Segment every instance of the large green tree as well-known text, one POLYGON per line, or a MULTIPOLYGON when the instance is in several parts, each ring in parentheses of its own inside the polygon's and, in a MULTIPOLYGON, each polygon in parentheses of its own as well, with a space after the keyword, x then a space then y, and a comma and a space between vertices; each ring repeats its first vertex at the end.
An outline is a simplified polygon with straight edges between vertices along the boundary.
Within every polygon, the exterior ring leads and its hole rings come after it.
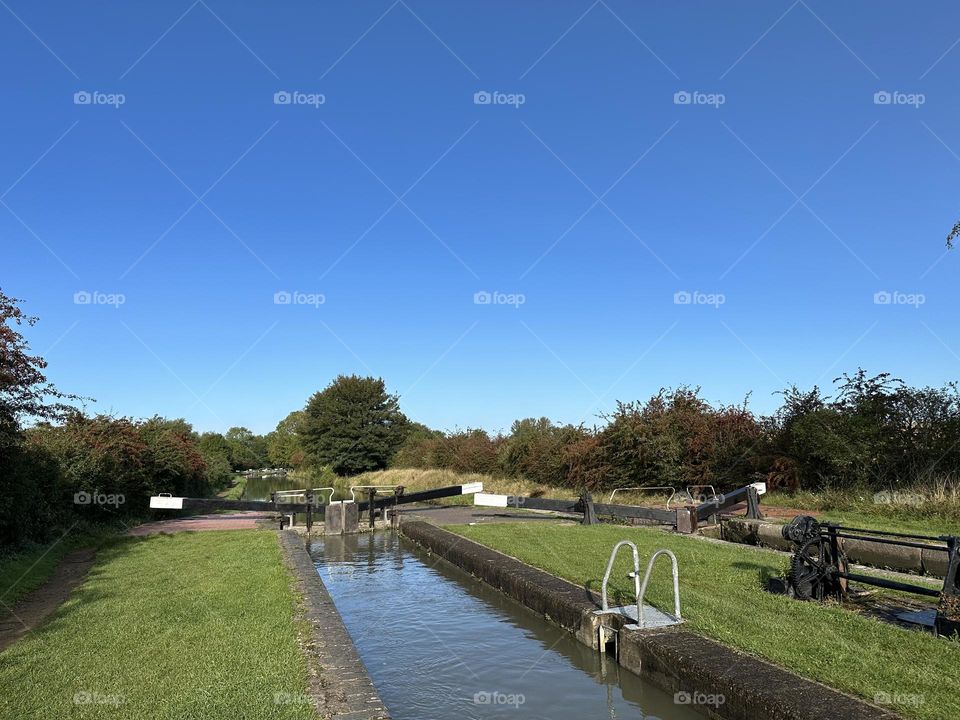
POLYGON ((231 465, 234 470, 241 470, 266 467, 267 463, 267 445, 264 437, 256 435, 249 429, 242 427, 232 427, 225 433, 225 438, 229 451, 231 465))
POLYGON ((322 391, 314 394, 308 401, 300 431, 306 449, 317 462, 330 466, 337 474, 350 475, 386 468, 394 454, 406 437, 409 422, 400 410, 397 396, 387 393, 383 379, 350 375, 338 377, 322 391))
POLYGON ((279 467, 295 468, 304 464, 306 455, 300 434, 300 429, 304 416, 304 411, 293 411, 277 425, 276 429, 266 435, 267 451, 269 460, 272 465, 279 467))

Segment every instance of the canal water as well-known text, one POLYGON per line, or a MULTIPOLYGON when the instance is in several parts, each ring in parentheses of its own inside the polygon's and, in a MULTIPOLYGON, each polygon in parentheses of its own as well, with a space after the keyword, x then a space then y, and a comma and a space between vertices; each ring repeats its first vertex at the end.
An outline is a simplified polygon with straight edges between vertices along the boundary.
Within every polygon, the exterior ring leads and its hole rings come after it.
POLYGON ((665 720, 689 720, 702 717, 669 695, 651 686, 579 642, 532 611, 463 572, 390 532, 315 539, 310 552, 382 699, 395 720, 458 720, 497 718, 571 720, 658 718, 665 720))

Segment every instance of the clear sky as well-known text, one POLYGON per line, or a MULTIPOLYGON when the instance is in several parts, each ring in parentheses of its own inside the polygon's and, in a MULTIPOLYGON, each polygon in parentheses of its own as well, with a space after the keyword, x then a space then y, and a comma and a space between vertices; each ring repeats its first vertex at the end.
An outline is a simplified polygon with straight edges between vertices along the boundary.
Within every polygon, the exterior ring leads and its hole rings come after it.
POLYGON ((27 335, 61 389, 96 397, 95 412, 185 417, 201 431, 241 424, 264 433, 339 373, 382 375, 408 415, 433 427, 507 429, 514 418, 545 415, 559 421, 590 423, 619 400, 644 399, 662 386, 700 385, 707 400, 734 404, 752 390, 751 407, 768 413, 787 383, 808 387, 860 366, 925 386, 960 378, 957 276, 960 255, 945 253, 944 238, 960 214, 960 7, 954 2, 709 1, 656 3, 619 0, 295 2, 2 2, 0 6, 0 198, 1 286, 42 320, 27 335))

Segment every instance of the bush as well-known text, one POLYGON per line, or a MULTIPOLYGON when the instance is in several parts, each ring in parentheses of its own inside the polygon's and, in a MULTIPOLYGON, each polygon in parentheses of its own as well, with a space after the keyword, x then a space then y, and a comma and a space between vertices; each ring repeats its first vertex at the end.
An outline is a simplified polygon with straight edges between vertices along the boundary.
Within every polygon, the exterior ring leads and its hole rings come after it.
POLYGON ((514 422, 510 434, 502 443, 499 454, 499 465, 502 472, 509 477, 523 477, 535 482, 548 485, 566 485, 571 471, 564 448, 587 438, 588 432, 579 426, 557 426, 546 418, 535 419, 529 418, 514 422))
POLYGON ((645 403, 619 403, 608 424, 600 433, 597 450, 609 475, 605 484, 608 488, 650 485, 673 485, 679 487, 698 484, 708 484, 728 488, 746 484, 756 471, 763 435, 763 426, 744 405, 713 407, 699 396, 698 389, 685 388, 662 390, 645 403))

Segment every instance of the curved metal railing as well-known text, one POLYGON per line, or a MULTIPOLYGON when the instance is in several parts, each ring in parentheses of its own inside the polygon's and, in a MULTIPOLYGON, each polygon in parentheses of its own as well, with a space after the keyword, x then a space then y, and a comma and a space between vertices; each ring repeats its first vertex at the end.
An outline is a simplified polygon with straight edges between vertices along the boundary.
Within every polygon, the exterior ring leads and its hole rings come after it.
POLYGON ((319 491, 329 491, 329 495, 326 499, 326 504, 329 504, 332 500, 332 498, 336 491, 334 487, 319 487, 303 489, 278 491, 273 493, 274 497, 278 499, 283 498, 289 498, 303 496, 310 494, 315 494, 319 491))
POLYGON ((400 486, 394 485, 356 485, 350 487, 351 497, 351 501, 356 501, 355 495, 355 491, 361 489, 372 490, 382 490, 380 489, 395 491, 400 486))
POLYGON ((602 610, 605 612, 609 611, 609 607, 607 593, 607 587, 616 557, 620 548, 625 545, 630 547, 632 551, 634 564, 634 569, 633 576, 635 588, 635 595, 637 602, 638 614, 640 611, 639 559, 639 553, 637 547, 632 541, 626 540, 622 540, 615 545, 610 556, 604 576, 601 590, 602 610))
POLYGON ((611 504, 617 491, 640 491, 669 490, 671 493, 666 504, 666 508, 670 510, 670 504, 676 494, 676 488, 672 486, 640 486, 636 487, 617 488, 612 491, 608 500, 611 504))
POLYGON ((674 593, 674 616, 677 622, 682 622, 680 604, 678 563, 675 554, 670 550, 665 548, 656 551, 651 557, 644 576, 642 584, 639 589, 637 598, 638 618, 638 624, 640 628, 644 628, 643 603, 643 599, 650 577, 652 569, 657 558, 661 555, 666 555, 670 557, 672 565, 672 574, 674 593))

